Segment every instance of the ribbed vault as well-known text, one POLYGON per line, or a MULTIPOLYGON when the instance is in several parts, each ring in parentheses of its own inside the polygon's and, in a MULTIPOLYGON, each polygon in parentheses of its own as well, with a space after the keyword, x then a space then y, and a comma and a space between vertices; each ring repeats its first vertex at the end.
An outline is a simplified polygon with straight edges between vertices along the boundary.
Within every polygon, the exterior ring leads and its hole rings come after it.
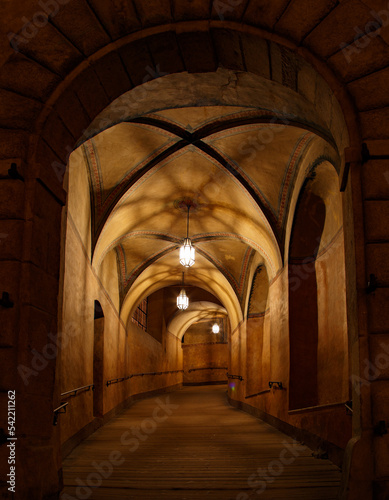
POLYGON ((327 161, 339 172, 340 158, 337 151, 343 139, 341 134, 334 136, 314 106, 301 98, 290 100, 291 91, 255 75, 220 70, 214 74, 196 75, 184 74, 163 76, 156 82, 143 84, 143 94, 136 89, 121 96, 100 114, 85 133, 70 161, 70 198, 74 188, 77 192, 73 208, 70 200, 70 211, 80 229, 97 274, 116 260, 118 277, 118 307, 125 323, 138 302, 158 289, 179 283, 182 269, 178 262, 178 249, 186 233, 186 212, 176 207, 185 198, 192 200, 195 205, 190 214, 190 235, 197 251, 197 264, 187 272, 187 282, 209 291, 219 298, 228 312, 231 325, 234 329, 243 318, 256 268, 263 264, 271 281, 283 266, 290 218, 290 207, 294 205, 307 173, 315 162, 327 161), (90 207, 84 214, 75 209, 82 195, 90 207))
POLYGON ((198 301, 190 304, 187 310, 182 313, 178 311, 173 317, 167 327, 168 331, 182 340, 185 331, 189 329, 192 324, 204 319, 209 319, 222 317, 227 315, 226 309, 214 303, 205 301, 198 301))

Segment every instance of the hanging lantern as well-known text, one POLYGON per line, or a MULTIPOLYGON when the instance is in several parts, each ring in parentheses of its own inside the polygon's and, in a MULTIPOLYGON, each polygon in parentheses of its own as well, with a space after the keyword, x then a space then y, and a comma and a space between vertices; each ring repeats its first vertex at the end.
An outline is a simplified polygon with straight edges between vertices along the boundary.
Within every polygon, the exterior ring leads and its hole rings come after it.
POLYGON ((216 323, 214 323, 212 327, 212 331, 214 334, 218 334, 220 330, 220 328, 218 324, 216 323))
POLYGON ((180 248, 180 263, 185 267, 191 267, 195 262, 195 249, 192 245, 190 238, 185 238, 184 243, 180 248))
POLYGON ((192 243, 188 235, 189 233, 189 218, 190 204, 188 204, 187 227, 187 235, 182 246, 180 248, 180 263, 185 267, 191 267, 195 262, 195 249, 192 245, 192 243))
POLYGON ((189 299, 184 289, 181 289, 181 291, 177 298, 177 307, 182 310, 184 310, 188 308, 189 303, 189 299))
MULTIPOLYGON (((189 304, 189 300, 188 296, 187 296, 184 288, 183 288, 182 288, 177 298, 177 307, 182 310, 184 310, 188 308, 189 304)), ((184 273, 182 273, 182 286, 184 287, 184 273)))

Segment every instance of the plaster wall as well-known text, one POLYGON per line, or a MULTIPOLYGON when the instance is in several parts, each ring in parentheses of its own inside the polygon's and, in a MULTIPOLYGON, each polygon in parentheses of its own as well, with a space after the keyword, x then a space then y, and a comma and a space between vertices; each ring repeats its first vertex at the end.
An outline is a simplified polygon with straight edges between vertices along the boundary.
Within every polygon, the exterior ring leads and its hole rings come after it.
POLYGON ((344 260, 344 241, 342 230, 334 239, 328 250, 316 260, 316 272, 318 283, 318 325, 319 329, 318 344, 318 405, 346 401, 350 399, 349 389, 348 344, 347 333, 346 302, 346 286, 344 260))
POLYGON ((231 399, 248 405, 286 424, 305 430, 330 443, 344 450, 351 435, 352 418, 347 413, 343 403, 350 399, 347 353, 347 331, 345 305, 344 246, 342 230, 318 257, 315 263, 318 295, 318 340, 317 357, 318 373, 317 384, 318 402, 313 408, 290 409, 289 400, 290 374, 288 284, 288 270, 286 266, 269 287, 268 311, 260 317, 249 317, 231 336, 231 364, 230 373, 243 376, 244 380, 229 380, 229 395, 231 399), (283 390, 275 388, 253 397, 246 397, 269 389, 268 381, 278 381, 283 383, 283 390))
POLYGON ((214 343, 206 342, 208 343, 186 344, 182 345, 184 369, 184 383, 190 384, 216 382, 227 382, 227 369, 203 369, 208 367, 219 368, 228 367, 228 344, 218 342, 214 343), (197 370, 189 372, 194 369, 197 370))
MULTIPOLYGON (((107 386, 106 381, 140 373, 161 372, 182 369, 182 352, 180 340, 163 329, 160 333, 161 343, 130 321, 126 327, 120 320, 117 307, 119 300, 116 260, 113 253, 106 256, 97 275, 91 265, 82 238, 71 216, 68 216, 66 235, 64 287, 62 314, 62 323, 65 334, 61 352, 60 386, 61 393, 87 385, 94 384, 94 344, 95 328, 101 328, 102 319, 94 320, 94 301, 98 300, 104 313, 103 352, 103 362, 99 361, 103 372, 103 381, 102 394, 91 390, 78 393, 77 396, 66 396, 61 399, 69 402, 67 412, 61 415, 59 424, 62 444, 94 420, 93 397, 102 399, 103 416, 131 397, 182 383, 182 373, 139 376, 107 386)), ((163 326, 164 322, 160 319, 152 322, 163 326)))
MULTIPOLYGON (((94 301, 99 300, 104 314, 103 397, 103 413, 107 412, 126 398, 125 388, 118 385, 112 390, 106 386, 106 381, 111 378, 124 376, 127 360, 125 327, 119 320, 116 308, 106 288, 93 271, 78 232, 70 216, 67 225, 65 269, 62 324, 65 332, 69 332, 61 349, 61 368, 60 381, 61 393, 87 385, 94 384, 93 370, 94 356, 94 301)), ((93 420, 93 404, 94 392, 90 390, 78 393, 75 397, 67 396, 63 399, 69 402, 67 411, 60 420, 61 434, 61 441, 64 442, 93 420)), ((106 278, 109 273, 103 269, 102 277, 111 292, 115 289, 113 279, 109 283, 106 278)), ((103 264, 108 267, 109 261, 103 264)))
MULTIPOLYGON (((269 358, 268 354, 269 348, 269 328, 265 328, 265 314, 262 314, 258 317, 252 317, 247 320, 246 331, 247 329, 247 348, 246 387, 246 395, 254 394, 266 389, 269 378, 269 370, 270 366, 267 361, 269 358)), ((269 324, 266 321, 266 326, 269 324)))
MULTIPOLYGON (((135 374, 182 370, 183 365, 182 356, 181 343, 179 339, 167 331, 165 331, 161 343, 134 324, 129 321, 127 342, 129 358, 130 373, 135 374)), ((132 378, 127 382, 130 396, 160 389, 181 383, 183 379, 182 373, 139 376, 132 378)))

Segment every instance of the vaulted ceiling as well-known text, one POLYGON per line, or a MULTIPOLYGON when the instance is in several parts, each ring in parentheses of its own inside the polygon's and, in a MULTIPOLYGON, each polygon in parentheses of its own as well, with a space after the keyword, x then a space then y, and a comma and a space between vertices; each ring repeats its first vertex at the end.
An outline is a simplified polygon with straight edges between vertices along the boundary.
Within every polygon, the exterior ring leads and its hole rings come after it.
POLYGON ((159 79, 157 84, 134 98, 131 91, 117 100, 100 115, 85 133, 78 148, 72 155, 71 172, 84 172, 85 198, 89 207, 91 227, 87 226, 89 255, 97 272, 106 258, 116 259, 119 278, 119 292, 122 314, 126 316, 141 299, 161 287, 179 283, 183 269, 178 260, 178 249, 186 235, 187 213, 185 202, 191 201, 189 234, 197 252, 196 264, 186 272, 186 282, 204 288, 218 297, 238 322, 247 311, 248 297, 254 272, 260 264, 265 266, 270 280, 274 278, 283 265, 287 238, 287 226, 307 171, 316 163, 328 161, 338 168, 339 160, 335 140, 313 107, 302 101, 291 114, 287 107, 287 95, 274 97, 272 109, 266 106, 277 89, 259 77, 238 80, 235 72, 219 70, 216 82, 214 75, 193 81, 193 75, 168 75, 159 79), (184 99, 184 91, 173 93, 186 80, 186 91, 195 97, 184 99), (224 77, 227 83, 221 93, 220 79, 224 77))
MULTIPOLYGON (((183 215, 173 210, 171 203, 202 188, 197 211, 191 221, 201 260, 212 266, 203 275, 188 277, 197 287, 207 284, 213 293, 220 292, 217 276, 225 280, 229 298, 242 315, 247 309, 247 295, 240 304, 241 294, 262 261, 271 281, 287 257, 295 204, 307 170, 324 161, 334 165, 345 188, 348 162, 359 161, 361 138, 378 154, 388 136, 388 104, 387 79, 389 56, 385 3, 363 0, 306 2, 299 0, 218 2, 213 0, 73 0, 49 3, 22 0, 9 6, 9 1, 0 5, 0 27, 5 35, 0 40, 0 158, 16 160, 25 178, 38 178, 60 200, 65 200, 62 183, 69 152, 77 145, 71 164, 81 172, 71 181, 74 198, 89 200, 70 212, 97 273, 107 259, 113 264, 120 260, 122 310, 133 307, 125 301, 130 296, 146 296, 153 278, 161 286, 177 282, 179 274, 168 264, 157 273, 158 264, 166 263, 175 250, 157 257, 184 236, 183 215), (154 189, 146 193, 155 203, 154 213, 143 212, 136 203, 152 177, 171 187, 165 199, 154 189), (205 185, 177 184, 177 171, 192 174, 190 165, 199 165, 205 185), (104 165, 100 173, 87 176, 90 169, 83 151, 88 150, 104 165), (154 237, 132 238, 130 233, 156 230, 170 234, 171 238, 154 237), (220 180, 233 187, 231 194, 237 201, 237 211, 232 212, 220 180), (244 278, 236 261, 243 262, 251 251, 249 276, 244 278), (112 174, 102 151, 110 151, 120 178, 112 174), (211 240, 204 234, 221 233, 235 234, 236 243, 213 235, 211 240), (100 144, 104 134, 112 134, 106 145, 100 144), (139 220, 131 220, 134 209, 139 211, 139 220), (270 129, 278 140, 268 142, 270 129), (272 149, 281 162, 265 152, 272 149), (263 123, 270 124, 262 136, 263 123), (297 152, 297 167, 291 152, 297 152), (102 181, 101 190, 92 184, 102 181), (362 42, 355 32, 365 34, 362 42)), ((40 256, 46 271, 46 256, 40 256)))

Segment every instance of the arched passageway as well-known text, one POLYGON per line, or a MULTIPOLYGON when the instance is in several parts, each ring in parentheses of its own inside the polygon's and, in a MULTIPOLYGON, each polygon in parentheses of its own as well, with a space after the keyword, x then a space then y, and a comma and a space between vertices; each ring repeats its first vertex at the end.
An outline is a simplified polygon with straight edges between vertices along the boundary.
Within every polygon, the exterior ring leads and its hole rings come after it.
MULTIPOLYGON (((347 441, 351 438, 351 419, 345 408, 350 396, 346 312, 343 211, 339 189, 342 160, 340 152, 350 138, 338 124, 344 120, 337 106, 324 113, 290 89, 248 72, 238 72, 219 68, 215 73, 165 75, 151 85, 146 83, 120 97, 97 116, 70 157, 65 184, 68 194, 64 260, 63 323, 75 322, 82 335, 74 336, 64 349, 62 359, 62 384, 80 385, 90 376, 92 324, 84 309, 91 299, 91 292, 101 300, 105 311, 103 378, 106 382, 101 417, 109 415, 129 398, 189 383, 211 383, 233 377, 237 382, 229 392, 231 403, 246 409, 246 405, 280 427, 286 425, 305 433, 312 444, 319 438, 333 460, 340 465, 347 441), (178 259, 178 249, 188 230, 196 252, 195 265, 184 269, 178 259), (219 339, 205 325, 218 315, 227 317, 219 339), (186 288, 191 305, 186 311, 176 310, 176 294, 186 288), (295 258, 303 261, 305 275, 295 284, 295 258), (82 366, 74 366, 74 350, 83 358, 82 366), (331 321, 327 319, 328 308, 336 302, 331 321), (338 378, 340 391, 327 383, 338 378), (277 381, 278 393, 269 389, 270 382, 277 381), (340 355, 328 364, 328 357, 336 351, 340 355), (329 425, 335 413, 339 426, 329 425)), ((71 447, 78 432, 83 429, 79 420, 62 417, 62 446, 71 447)), ((93 428, 87 393, 74 402, 73 413, 85 409, 83 419, 93 428)))
POLYGON ((19 498, 50 499, 61 490, 62 460, 74 446, 122 409, 131 399, 179 387, 190 372, 195 382, 214 382, 230 376, 229 401, 317 447, 324 445, 335 463, 344 462, 341 496, 348 499, 385 499, 389 495, 386 422, 388 387, 388 230, 388 99, 387 86, 389 6, 364 0, 307 3, 301 0, 266 2, 260 0, 220 1, 87 0, 40 3, 23 0, 4 9, 0 50, 0 274, 4 291, 0 311, 2 326, 0 352, 4 375, 2 394, 16 386, 22 439, 18 444, 19 498), (185 280, 190 301, 213 304, 177 323, 175 301, 181 278, 177 262, 178 247, 185 234, 185 215, 178 209, 184 197, 192 199, 191 234, 198 255, 185 280), (304 249, 295 244, 311 208, 325 205, 324 228, 310 234, 319 237, 317 252, 312 240, 304 249), (98 329, 94 314, 94 300, 99 302, 104 313, 104 329, 98 329), (212 337, 208 329, 217 318, 226 336, 212 337), (313 312, 308 318, 300 313, 306 291, 313 312), (58 415, 54 410, 67 404, 67 413, 58 415), (299 207, 308 209, 300 222, 299 207), (306 392, 301 386, 311 374, 306 392), (99 390, 91 397, 94 380, 99 390))

